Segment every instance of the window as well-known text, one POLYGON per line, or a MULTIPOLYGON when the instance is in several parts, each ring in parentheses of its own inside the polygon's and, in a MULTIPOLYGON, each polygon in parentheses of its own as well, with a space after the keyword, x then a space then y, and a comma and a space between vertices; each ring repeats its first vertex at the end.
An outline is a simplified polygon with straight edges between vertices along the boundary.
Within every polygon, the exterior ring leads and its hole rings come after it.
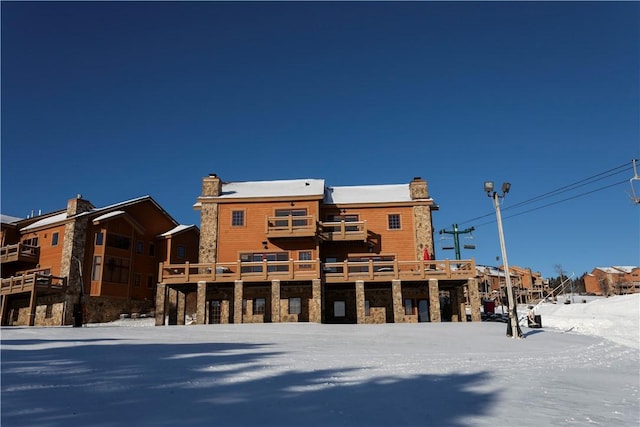
POLYGON ((57 246, 59 242, 59 234, 58 232, 54 232, 52 235, 51 247, 52 246, 57 246))
MULTIPOLYGON (((288 252, 273 252, 269 253, 244 253, 240 254, 240 261, 244 263, 256 263, 252 265, 241 267, 241 272, 245 273, 252 272, 262 272, 262 261, 288 261, 289 257, 288 252)), ((267 267, 269 272, 282 271, 288 271, 288 267, 287 263, 282 265, 270 265, 267 267)))
MULTIPOLYGON (((300 261, 309 261, 311 260, 312 252, 310 251, 299 251, 298 256, 300 261)), ((299 267, 301 269, 308 269, 312 268, 312 264, 300 264, 299 267)))
POLYGON ((92 280, 95 281, 99 281, 100 279, 101 273, 102 257, 100 256, 94 256, 93 262, 92 275, 92 280))
POLYGON ((369 300, 365 300, 364 305, 365 312, 365 316, 370 316, 370 302, 369 300))
POLYGON ((95 238, 95 242, 96 246, 99 246, 103 245, 104 236, 103 232, 97 232, 95 238))
POLYGON ((131 242, 130 238, 122 235, 109 233, 107 237, 106 245, 113 248, 127 250, 130 248, 131 242))
MULTIPOLYGON (((276 217, 286 217, 293 216, 291 217, 302 216, 307 216, 307 209, 305 208, 303 209, 278 209, 274 212, 276 217)), ((308 225, 309 219, 297 219, 292 221, 292 226, 304 226, 308 225)), ((288 220, 278 220, 280 221, 275 221, 275 225, 279 227, 284 227, 288 226, 288 220)))
POLYGON ((149 256, 155 256, 155 246, 153 242, 149 242, 149 256))
POLYGON ((401 225, 400 216, 399 214, 389 214, 388 217, 388 229, 392 230, 395 229, 401 229, 401 225))
MULTIPOLYGON (((330 215, 326 218, 328 222, 338 222, 345 221, 345 223, 352 222, 359 222, 359 215, 355 214, 345 214, 343 215, 330 215)), ((358 231, 358 226, 345 226, 345 231, 358 231)), ((335 229, 331 231, 339 231, 339 227, 330 227, 335 229)))
POLYGON ((140 273, 135 273, 134 276, 134 281, 133 286, 136 288, 140 288, 141 284, 141 277, 140 273))
POLYGON ((21 242, 25 245, 28 246, 38 246, 38 238, 36 235, 36 237, 25 239, 21 242))
POLYGON ((334 301, 334 317, 345 317, 345 301, 334 301))
POLYGON ((138 254, 142 254, 144 250, 144 243, 141 241, 137 241, 136 244, 136 253, 138 254))
POLYGON ((410 299, 406 299, 404 300, 405 314, 408 315, 409 315, 413 314, 413 301, 410 299))
POLYGON ((177 257, 181 259, 184 259, 186 256, 186 250, 185 246, 181 245, 178 245, 177 248, 177 257))
POLYGON ((123 258, 109 257, 105 259, 105 271, 102 279, 106 282, 125 284, 129 283, 129 260, 123 258))
POLYGON ((153 289, 155 287, 154 282, 153 276, 152 275, 148 275, 147 278, 147 288, 149 289, 153 289))
POLYGON ((265 298, 255 298, 254 300, 253 313, 254 315, 265 314, 266 302, 265 298))
POLYGON ((231 225, 234 226, 244 226, 244 211, 242 210, 233 210, 232 213, 231 225))
POLYGON ((289 298, 289 314, 301 314, 301 298, 297 297, 292 297, 294 298, 289 298))

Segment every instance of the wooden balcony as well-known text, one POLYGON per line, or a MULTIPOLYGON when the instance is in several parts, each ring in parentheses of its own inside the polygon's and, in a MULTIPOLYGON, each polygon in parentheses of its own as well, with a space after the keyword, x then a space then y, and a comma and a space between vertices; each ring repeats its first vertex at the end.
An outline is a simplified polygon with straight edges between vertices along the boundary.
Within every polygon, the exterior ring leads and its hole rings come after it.
POLYGON ((366 221, 338 221, 334 222, 320 222, 320 236, 323 240, 330 241, 367 241, 367 225, 366 221))
POLYGON ((231 282, 235 280, 256 281, 287 280, 310 280, 318 278, 321 270, 319 260, 302 261, 298 260, 280 261, 264 261, 255 262, 245 262, 206 264, 161 264, 159 273, 160 281, 169 284, 195 283, 200 281, 213 282, 231 282))
POLYGON ((307 237, 313 237, 317 235, 318 227, 315 216, 311 215, 306 216, 270 216, 266 217, 266 232, 267 238, 307 237))
POLYGON ((66 279, 67 278, 37 273, 29 273, 18 276, 4 279, 1 280, 0 291, 0 295, 4 296, 6 295, 31 292, 35 289, 40 294, 64 292, 66 289, 66 279))
POLYGON ((430 279, 455 280, 465 280, 476 277, 475 260, 389 261, 349 261, 330 263, 322 263, 318 260, 304 261, 295 260, 283 261, 265 261, 258 262, 245 262, 206 264, 161 264, 159 274, 160 281, 167 284, 177 284, 196 283, 200 281, 213 282, 231 282, 235 280, 252 281, 289 280, 308 280, 324 278, 326 283, 341 283, 359 280, 382 282, 388 282, 392 280, 413 281, 424 281, 430 279))
POLYGON ((11 245, 0 247, 0 263, 23 262, 37 263, 39 259, 39 246, 34 246, 26 245, 22 243, 11 245))

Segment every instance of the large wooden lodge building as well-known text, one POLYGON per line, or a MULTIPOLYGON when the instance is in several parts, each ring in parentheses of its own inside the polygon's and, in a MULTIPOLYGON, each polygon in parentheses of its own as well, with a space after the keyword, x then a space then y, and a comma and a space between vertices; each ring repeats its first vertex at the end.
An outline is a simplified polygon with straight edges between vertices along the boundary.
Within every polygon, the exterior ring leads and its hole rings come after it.
POLYGON ((479 288, 474 260, 434 260, 432 213, 438 208, 429 194, 426 181, 417 176, 409 184, 330 187, 321 179, 306 179, 247 182, 223 182, 215 173, 203 178, 202 192, 194 206, 201 214, 199 253, 198 263, 160 263, 156 300, 156 325, 185 324, 187 319, 196 324, 282 322, 361 323, 464 321, 481 319, 479 288))

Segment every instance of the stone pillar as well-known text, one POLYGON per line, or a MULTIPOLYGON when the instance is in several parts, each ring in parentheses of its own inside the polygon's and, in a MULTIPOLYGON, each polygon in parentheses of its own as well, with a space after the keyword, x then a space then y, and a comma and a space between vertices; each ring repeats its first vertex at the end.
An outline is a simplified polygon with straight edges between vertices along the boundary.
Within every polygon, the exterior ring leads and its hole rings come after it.
POLYGON ((356 310, 356 324, 362 324, 366 323, 365 318, 365 308, 364 304, 365 298, 364 281, 358 279, 355 283, 356 310))
POLYGON ((309 322, 320 323, 322 322, 322 311, 321 290, 321 279, 312 279, 312 297, 309 303, 309 322))
POLYGON ((478 280, 473 278, 467 280, 467 293, 469 297, 469 301, 471 310, 471 321, 475 322, 477 321, 481 321, 481 305, 478 280))
POLYGON ((441 322, 441 313, 439 293, 439 287, 437 279, 429 279, 429 291, 430 313, 430 322, 441 322))
POLYGON ((281 321, 280 304, 280 294, 281 296, 280 287, 280 280, 272 280, 271 285, 271 322, 279 323, 281 321))
POLYGON ((167 291, 165 283, 158 283, 156 287, 155 315, 155 325, 160 326, 165 325, 165 313, 166 295, 167 291))
POLYGON ((195 324, 206 324, 206 301, 207 285, 206 281, 199 281, 197 284, 196 310, 196 315, 195 324))
POLYGON ((173 288, 169 287, 167 291, 167 295, 168 305, 167 307, 168 325, 173 325, 177 324, 177 315, 178 317, 177 308, 177 290, 173 288))
POLYGON ((202 185, 202 192, 201 196, 198 200, 200 203, 200 234, 199 257, 199 263, 214 263, 217 259, 217 237, 218 231, 217 227, 218 213, 218 204, 214 198, 219 197, 222 193, 222 182, 216 174, 211 174, 207 177, 203 178, 202 185))
POLYGON ((176 296, 176 308, 177 316, 176 325, 185 325, 186 311, 186 293, 182 291, 177 291, 176 296))
POLYGON ((456 290, 458 305, 459 321, 464 322, 468 321, 467 320, 466 313, 466 301, 464 295, 464 290, 463 286, 458 286, 457 285, 456 290))
POLYGON ((404 323, 404 310, 402 294, 402 285, 400 280, 392 280, 392 295, 393 313, 393 317, 394 323, 404 323))
POLYGON ((234 286, 234 304, 233 323, 242 324, 243 314, 242 308, 243 304, 243 280, 236 280, 234 286))

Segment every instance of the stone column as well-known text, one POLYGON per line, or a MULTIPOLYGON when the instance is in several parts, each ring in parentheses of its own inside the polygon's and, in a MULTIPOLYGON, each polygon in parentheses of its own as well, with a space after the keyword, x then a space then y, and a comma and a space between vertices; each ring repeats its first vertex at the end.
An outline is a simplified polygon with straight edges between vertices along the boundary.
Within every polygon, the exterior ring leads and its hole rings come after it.
POLYGON ((207 285, 206 281, 199 281, 197 284, 196 312, 195 324, 206 324, 206 301, 207 285))
POLYGON ((156 289, 155 314, 155 325, 160 326, 165 325, 165 315, 166 293, 167 289, 165 283, 158 283, 156 289))
POLYGON ((178 316, 177 309, 177 291, 173 288, 169 287, 167 291, 168 306, 167 313, 169 321, 168 322, 169 325, 173 325, 177 324, 177 320, 176 316, 178 316))
POLYGON ((469 299, 471 310, 471 321, 475 322, 477 321, 481 321, 481 304, 479 292, 479 288, 478 279, 472 278, 467 280, 467 287, 469 299))
POLYGON ((243 315, 242 309, 243 299, 243 280, 236 280, 234 286, 234 305, 233 322, 238 324, 242 323, 243 315))
POLYGON ((362 324, 366 323, 365 318, 365 308, 364 304, 365 298, 364 281, 358 279, 355 283, 356 308, 356 324, 362 324))
POLYGON ((322 319, 321 306, 322 303, 321 298, 321 279, 312 279, 312 297, 309 303, 309 322, 321 323, 322 319))
POLYGON ((463 286, 457 286, 456 289, 458 304, 459 321, 464 322, 466 322, 466 303, 464 295, 464 290, 463 286))
POLYGON ((182 291, 177 291, 176 296, 176 308, 177 316, 176 325, 185 325, 186 311, 186 293, 182 291))
POLYGON ((271 285, 271 322, 279 323, 281 321, 280 304, 280 280, 272 280, 271 285))
POLYGON ((441 312, 439 294, 439 287, 437 279, 429 279, 429 290, 430 312, 430 322, 441 322, 441 312))
POLYGON ((394 323, 404 323, 404 311, 402 295, 402 285, 400 280, 392 280, 392 295, 393 313, 393 317, 394 323))

